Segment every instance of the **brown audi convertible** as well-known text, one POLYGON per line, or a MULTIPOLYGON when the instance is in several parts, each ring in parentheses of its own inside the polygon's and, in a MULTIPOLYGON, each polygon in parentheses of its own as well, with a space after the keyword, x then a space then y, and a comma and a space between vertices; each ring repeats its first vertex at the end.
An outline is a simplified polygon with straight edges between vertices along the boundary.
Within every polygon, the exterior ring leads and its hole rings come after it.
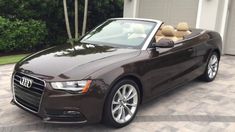
POLYGON ((209 82, 214 80, 217 74, 220 59, 222 42, 220 35, 216 32, 190 28, 187 23, 184 22, 174 26, 163 24, 163 22, 157 20, 143 19, 116 18, 108 20, 85 35, 73 46, 67 44, 49 48, 28 56, 16 64, 12 78, 13 103, 22 108, 41 117, 44 122, 53 123, 93 123, 102 121, 105 123, 114 127, 122 127, 127 125, 134 119, 140 104, 161 95, 190 81, 198 77, 202 80, 209 82))

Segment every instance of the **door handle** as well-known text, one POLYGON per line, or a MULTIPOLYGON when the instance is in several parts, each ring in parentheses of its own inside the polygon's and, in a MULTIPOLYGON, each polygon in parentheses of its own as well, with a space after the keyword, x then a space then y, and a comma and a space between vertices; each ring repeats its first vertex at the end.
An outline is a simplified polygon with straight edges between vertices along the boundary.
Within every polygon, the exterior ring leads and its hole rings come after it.
POLYGON ((191 52, 193 51, 193 48, 191 48, 186 51, 191 52))

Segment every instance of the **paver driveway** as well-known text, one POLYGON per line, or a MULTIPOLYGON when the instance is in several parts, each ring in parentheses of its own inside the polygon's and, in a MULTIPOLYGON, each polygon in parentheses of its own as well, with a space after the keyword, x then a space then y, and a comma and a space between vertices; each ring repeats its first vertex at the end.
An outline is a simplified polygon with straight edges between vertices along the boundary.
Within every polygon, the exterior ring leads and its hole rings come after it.
POLYGON ((109 131, 113 130, 118 131, 132 131, 136 132, 141 131, 141 132, 148 131, 161 131, 159 132, 170 131, 188 132, 195 131, 197 132, 202 131, 217 132, 227 131, 235 132, 235 57, 229 56, 223 56, 221 62, 219 73, 215 81, 211 83, 207 83, 196 80, 165 95, 145 104, 140 107, 137 117, 129 126, 119 129, 110 128, 100 124, 86 125, 63 125, 43 124, 39 118, 26 112, 15 106, 10 104, 12 97, 10 87, 10 78, 14 65, 10 65, 0 66, 0 131, 77 131, 79 130, 84 131, 109 131))

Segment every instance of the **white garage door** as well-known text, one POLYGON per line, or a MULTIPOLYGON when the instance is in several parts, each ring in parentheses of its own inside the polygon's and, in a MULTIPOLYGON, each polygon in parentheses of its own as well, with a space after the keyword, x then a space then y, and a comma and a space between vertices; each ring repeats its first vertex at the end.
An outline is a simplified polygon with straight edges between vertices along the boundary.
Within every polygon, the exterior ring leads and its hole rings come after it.
POLYGON ((199 0, 140 0, 140 4, 139 17, 145 18, 149 18, 156 19, 163 21, 168 24, 175 25, 179 22, 188 22, 192 28, 196 26, 196 20, 198 8, 198 4, 199 0))
POLYGON ((226 36, 227 36, 225 42, 226 42, 225 47, 225 54, 228 54, 235 55, 235 1, 233 0, 231 0, 231 4, 230 8, 231 7, 229 12, 229 16, 228 20, 229 20, 228 24, 228 28, 226 36))

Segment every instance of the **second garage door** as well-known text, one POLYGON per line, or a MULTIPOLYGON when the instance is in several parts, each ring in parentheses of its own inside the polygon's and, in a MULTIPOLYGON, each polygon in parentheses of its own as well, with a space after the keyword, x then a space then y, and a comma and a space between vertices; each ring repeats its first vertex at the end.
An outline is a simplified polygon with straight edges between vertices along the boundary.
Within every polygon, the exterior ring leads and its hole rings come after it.
POLYGON ((146 18, 157 19, 163 21, 168 24, 176 25, 178 22, 182 22, 184 21, 189 23, 191 27, 195 27, 196 25, 196 20, 198 8, 198 4, 199 0, 140 0, 139 7, 140 5, 139 12, 139 16, 137 17, 146 18))

